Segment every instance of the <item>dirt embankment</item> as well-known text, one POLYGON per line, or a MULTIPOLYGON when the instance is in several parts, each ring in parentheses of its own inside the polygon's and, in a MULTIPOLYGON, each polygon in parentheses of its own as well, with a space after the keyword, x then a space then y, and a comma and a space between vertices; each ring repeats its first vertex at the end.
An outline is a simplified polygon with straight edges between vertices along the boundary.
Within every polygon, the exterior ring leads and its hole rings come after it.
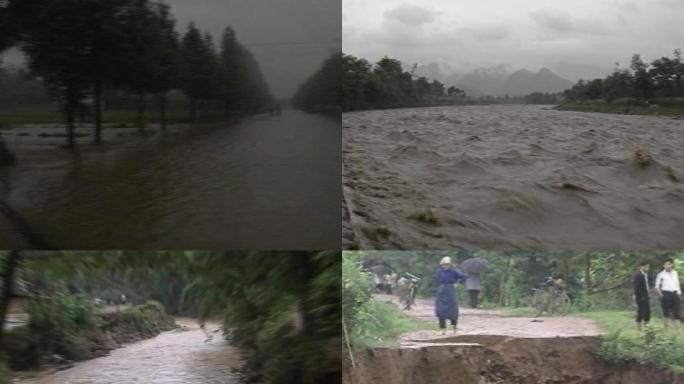
POLYGON ((352 367, 349 361, 344 362, 343 384, 428 384, 437 383, 470 384, 558 384, 562 383, 579 384, 675 384, 684 383, 684 377, 653 366, 634 363, 619 366, 606 364, 594 357, 593 351, 598 341, 598 337, 542 338, 518 338, 503 336, 473 336, 465 335, 397 348, 385 348, 370 350, 356 356, 356 367, 352 367))
MULTIPOLYGON (((635 363, 620 365, 607 364, 595 356, 594 352, 599 342, 600 330, 591 320, 578 317, 512 317, 501 311, 461 308, 457 335, 449 332, 445 335, 435 330, 423 330, 402 334, 399 338, 400 346, 395 348, 379 348, 355 354, 355 367, 347 358, 343 364, 343 384, 426 384, 439 383, 468 384, 654 384, 684 384, 684 377, 654 366, 635 363)), ((423 320, 434 320, 434 307, 432 301, 419 299, 413 309, 405 312, 409 316, 423 320)), ((395 296, 375 295, 375 300, 398 304, 395 296)))

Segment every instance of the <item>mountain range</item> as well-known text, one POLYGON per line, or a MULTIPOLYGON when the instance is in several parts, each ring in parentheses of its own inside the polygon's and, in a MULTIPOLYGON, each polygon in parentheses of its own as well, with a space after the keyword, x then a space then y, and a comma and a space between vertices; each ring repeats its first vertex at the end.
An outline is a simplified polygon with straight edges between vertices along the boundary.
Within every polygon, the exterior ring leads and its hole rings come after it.
POLYGON ((447 63, 439 62, 416 67, 415 74, 439 81, 449 86, 453 85, 466 91, 466 94, 473 96, 517 96, 524 95, 534 92, 555 93, 560 92, 573 86, 574 82, 560 76, 547 68, 543 68, 536 72, 525 69, 521 69, 511 73, 504 65, 486 68, 480 68, 464 73, 458 73, 452 70, 447 63))

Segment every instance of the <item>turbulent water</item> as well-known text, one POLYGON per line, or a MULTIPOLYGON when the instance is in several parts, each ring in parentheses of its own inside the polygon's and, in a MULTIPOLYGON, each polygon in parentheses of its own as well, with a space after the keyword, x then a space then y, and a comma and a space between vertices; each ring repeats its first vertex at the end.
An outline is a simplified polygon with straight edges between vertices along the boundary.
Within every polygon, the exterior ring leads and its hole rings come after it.
POLYGON ((233 371, 241 366, 241 358, 239 352, 228 345, 221 337, 219 332, 209 340, 205 333, 195 325, 186 326, 185 330, 165 332, 155 338, 134 343, 123 348, 112 351, 110 355, 78 363, 72 368, 43 376, 36 379, 18 381, 23 384, 111 384, 134 383, 165 384, 177 383, 192 384, 236 384, 241 382, 233 371))
POLYGON ((343 115, 343 179, 346 203, 351 213, 350 219, 358 245, 369 248, 485 248, 591 249, 602 248, 643 249, 684 247, 684 121, 672 118, 556 111, 542 106, 492 105, 388 110, 347 113, 343 115))
MULTIPOLYGON (((116 128, 108 129, 103 149, 85 145, 79 158, 56 148, 65 138, 45 137, 64 130, 47 127, 18 128, 3 134, 8 145, 19 157, 17 166, 0 171, 0 199, 20 215, 30 227, 57 249, 322 249, 340 246, 340 143, 339 120, 289 110, 285 110, 280 117, 259 116, 237 124, 179 129, 142 138, 121 136, 131 130, 116 128)), ((16 226, 0 213, 0 249, 32 247, 16 226)))

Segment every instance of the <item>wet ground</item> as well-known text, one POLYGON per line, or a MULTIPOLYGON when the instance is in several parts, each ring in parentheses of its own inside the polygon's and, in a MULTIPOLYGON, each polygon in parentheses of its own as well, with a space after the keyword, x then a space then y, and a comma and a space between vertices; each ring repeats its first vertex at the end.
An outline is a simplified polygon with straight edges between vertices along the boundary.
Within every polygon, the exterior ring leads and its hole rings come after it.
POLYGON ((191 320, 177 320, 178 324, 185 325, 184 329, 165 332, 152 339, 137 342, 113 351, 107 356, 87 361, 76 363, 74 367, 35 379, 18 381, 22 384, 121 384, 125 383, 156 384, 239 384, 237 376, 231 370, 240 367, 240 356, 238 351, 229 346, 219 333, 212 333, 218 328, 215 324, 208 326, 211 339, 191 320))
MULTIPOLYGON (((79 130, 81 146, 80 157, 58 148, 64 141, 62 127, 36 125, 4 131, 3 136, 8 146, 18 157, 18 166, 0 170, 0 202, 11 208, 35 232, 57 249, 331 249, 339 248, 341 227, 339 216, 340 188, 340 141, 339 120, 285 109, 281 116, 257 116, 236 124, 225 123, 194 127, 171 127, 167 133, 151 127, 155 134, 140 138, 132 128, 105 128, 105 143, 99 147, 87 144, 91 140, 89 127, 79 130)), ((8 216, 3 204, 0 208, 0 249, 27 248, 35 247, 8 216)))
POLYGON ((513 105, 491 105, 402 109, 345 113, 343 117, 343 181, 346 204, 351 214, 348 220, 354 235, 345 236, 345 246, 360 245, 360 249, 438 249, 471 248, 506 249, 647 249, 684 247, 684 162, 684 121, 667 117, 622 115, 558 111, 541 106, 513 105))
MULTIPOLYGON (((505 311, 476 309, 460 307, 456 334, 450 329, 444 334, 440 331, 429 329, 402 334, 400 337, 402 345, 410 346, 416 343, 431 342, 436 340, 452 338, 454 336, 502 336, 520 338, 586 337, 599 335, 600 331, 597 325, 591 320, 584 318, 571 316, 543 317, 511 317, 505 311)), ((415 306, 410 310, 404 312, 409 316, 437 323, 434 307, 434 301, 418 299, 415 306)), ((376 300, 389 301, 398 304, 397 296, 381 295, 376 295, 376 300)))

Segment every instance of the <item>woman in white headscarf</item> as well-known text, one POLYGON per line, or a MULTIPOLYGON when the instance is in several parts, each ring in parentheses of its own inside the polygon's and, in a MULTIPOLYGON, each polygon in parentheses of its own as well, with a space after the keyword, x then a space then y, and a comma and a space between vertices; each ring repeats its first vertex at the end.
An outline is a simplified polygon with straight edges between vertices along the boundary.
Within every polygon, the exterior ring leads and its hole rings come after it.
POLYGON ((435 313, 438 319, 440 329, 445 333, 446 325, 448 319, 453 327, 453 329, 456 333, 458 317, 458 306, 455 291, 455 284, 465 281, 468 276, 453 269, 450 257, 444 257, 440 262, 440 269, 436 275, 438 287, 435 303, 435 313))

